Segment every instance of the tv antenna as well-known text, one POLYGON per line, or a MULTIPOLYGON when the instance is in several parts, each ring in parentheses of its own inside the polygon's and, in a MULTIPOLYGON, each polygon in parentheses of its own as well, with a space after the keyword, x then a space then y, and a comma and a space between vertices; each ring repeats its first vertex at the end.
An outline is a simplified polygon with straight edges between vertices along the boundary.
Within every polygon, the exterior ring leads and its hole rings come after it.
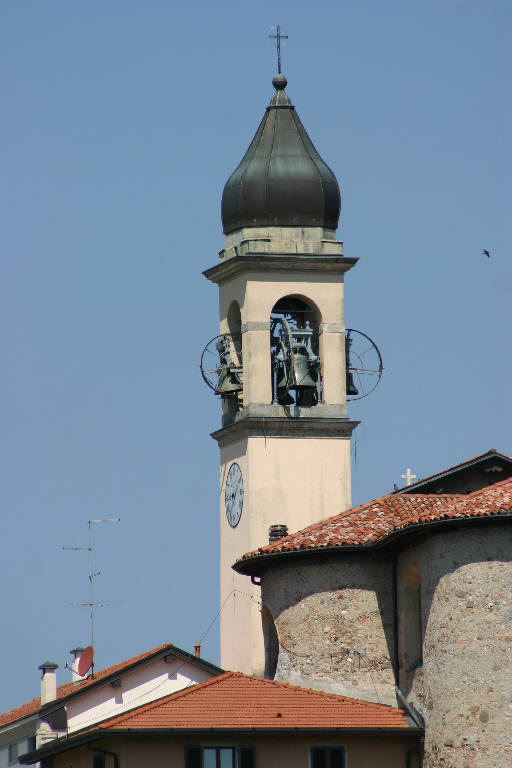
POLYGON ((92 533, 94 524, 120 522, 120 517, 114 518, 92 519, 88 520, 88 546, 62 547, 63 550, 78 551, 88 551, 89 601, 73 603, 75 606, 89 609, 90 623, 90 647, 94 649, 94 609, 98 607, 104 607, 108 603, 95 601, 94 596, 94 580, 97 576, 101 575, 101 571, 93 571, 93 540, 92 533))

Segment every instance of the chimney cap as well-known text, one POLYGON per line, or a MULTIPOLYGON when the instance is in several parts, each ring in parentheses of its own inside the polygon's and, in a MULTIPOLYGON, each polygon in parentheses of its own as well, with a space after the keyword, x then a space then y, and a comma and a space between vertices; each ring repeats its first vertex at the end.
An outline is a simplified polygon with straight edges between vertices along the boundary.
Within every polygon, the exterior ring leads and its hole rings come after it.
POLYGON ((82 652, 86 649, 84 648, 86 647, 78 646, 71 650, 70 649, 70 653, 73 654, 77 655, 77 654, 82 652))
POLYGON ((57 670, 56 669, 60 666, 54 662, 48 661, 46 661, 41 664, 38 668, 38 669, 43 671, 44 672, 57 670))
POLYGON ((270 526, 269 527, 269 543, 272 543, 288 535, 288 527, 284 524, 275 524, 270 526))

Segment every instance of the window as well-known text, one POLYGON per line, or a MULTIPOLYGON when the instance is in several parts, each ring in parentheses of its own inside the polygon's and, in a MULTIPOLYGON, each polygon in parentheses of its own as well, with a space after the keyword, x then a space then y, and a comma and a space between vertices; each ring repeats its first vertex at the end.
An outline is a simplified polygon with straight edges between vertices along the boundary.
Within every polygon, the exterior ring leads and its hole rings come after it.
POLYGON ((252 747, 207 747, 196 746, 185 748, 185 768, 255 768, 255 749, 252 747))
POLYGON ((310 762, 311 768, 345 768, 345 748, 342 746, 320 746, 318 747, 311 747, 310 755, 311 759, 310 762))
POLYGON ((93 768, 105 768, 106 764, 106 760, 105 755, 106 754, 98 753, 93 756, 93 768))
POLYGON ((8 762, 11 763, 16 762, 18 757, 18 745, 17 743, 13 743, 8 746, 8 762))
POLYGON ((31 752, 36 750, 36 736, 29 736, 27 740, 27 752, 31 752))

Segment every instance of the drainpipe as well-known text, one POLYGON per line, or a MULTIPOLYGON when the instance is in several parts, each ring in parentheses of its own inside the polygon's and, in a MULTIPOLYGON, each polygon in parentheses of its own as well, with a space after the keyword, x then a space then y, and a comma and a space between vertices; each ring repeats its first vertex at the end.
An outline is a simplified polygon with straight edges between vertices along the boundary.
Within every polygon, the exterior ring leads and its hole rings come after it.
POLYGON ((114 764, 114 768, 119 768, 119 756, 115 752, 108 750, 89 744, 87 744, 87 748, 91 751, 95 753, 113 757, 114 764))
POLYGON ((408 749, 406 753, 406 768, 422 768, 423 762, 423 757, 422 740, 408 749), (416 760, 413 764, 412 760, 415 756, 416 760))

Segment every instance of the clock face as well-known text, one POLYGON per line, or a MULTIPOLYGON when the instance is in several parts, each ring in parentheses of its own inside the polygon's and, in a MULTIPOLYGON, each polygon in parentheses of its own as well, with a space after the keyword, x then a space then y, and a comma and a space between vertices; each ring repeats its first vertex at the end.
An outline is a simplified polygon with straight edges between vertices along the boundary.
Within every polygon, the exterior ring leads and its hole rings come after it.
POLYGON ((243 481, 242 472, 238 464, 235 462, 230 465, 226 481, 225 496, 225 506, 227 519, 231 527, 236 527, 241 517, 243 505, 243 481))

